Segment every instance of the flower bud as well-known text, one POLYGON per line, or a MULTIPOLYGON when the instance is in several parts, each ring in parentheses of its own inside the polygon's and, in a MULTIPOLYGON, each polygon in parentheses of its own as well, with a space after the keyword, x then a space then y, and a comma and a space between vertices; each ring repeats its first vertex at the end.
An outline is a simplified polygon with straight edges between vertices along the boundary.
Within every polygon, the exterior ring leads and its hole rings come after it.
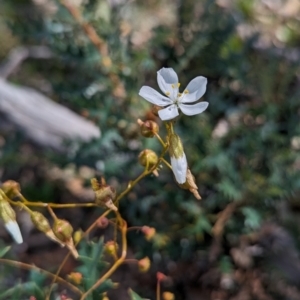
POLYGON ((148 271, 151 265, 150 259, 147 257, 144 258, 138 261, 138 267, 140 272, 144 273, 148 271))
POLYGON ((102 300, 110 300, 108 296, 107 297, 107 293, 104 293, 103 296, 102 300))
POLYGON ((49 231, 52 231, 51 227, 48 221, 44 215, 39 212, 35 211, 33 211, 30 215, 32 221, 36 228, 41 231, 45 233, 49 231))
POLYGON ((162 296, 163 300, 175 300, 175 295, 173 293, 169 292, 163 292, 162 296))
POLYGON ((189 168, 188 167, 186 178, 186 182, 182 184, 179 184, 179 186, 183 189, 188 189, 194 195, 196 199, 200 200, 201 198, 200 194, 198 192, 198 188, 195 182, 195 179, 189 168))
POLYGON ((70 223, 65 220, 61 219, 56 219, 54 220, 53 229, 54 235, 70 250, 75 259, 77 259, 79 255, 74 244, 73 238, 72 237, 73 229, 70 223))
POLYGON ((186 182, 187 170, 188 166, 187 165, 186 155, 185 155, 182 143, 179 136, 177 134, 173 133, 169 135, 169 152, 171 160, 171 163, 173 171, 176 181, 180 184, 182 184, 186 182))
POLYGON ((73 229, 70 223, 65 220, 59 219, 55 219, 53 226, 53 231, 56 237, 60 240, 65 243, 66 242, 72 238, 73 229))
POLYGON ((64 245, 54 234, 49 223, 49 222, 44 215, 39 212, 35 211, 31 211, 30 214, 31 219, 36 228, 42 232, 52 240, 58 243, 62 246, 64 246, 64 245))
POLYGON ((15 212, 7 200, 6 200, 0 195, 0 217, 3 221, 5 227, 15 241, 15 242, 19 244, 23 243, 23 239, 17 222, 16 221, 16 216, 15 212))
POLYGON ((12 198, 13 198, 20 195, 21 188, 20 187, 19 183, 18 183, 15 181, 11 180, 7 180, 2 184, 1 188, 7 196, 7 197, 12 198))
POLYGON ((100 228, 104 229, 105 228, 109 225, 109 220, 105 217, 101 217, 97 222, 97 227, 100 228))
POLYGON ((157 123, 151 120, 147 120, 144 122, 139 119, 138 120, 138 124, 140 125, 141 135, 148 138, 151 138, 155 136, 155 134, 159 132, 159 127, 157 123))
POLYGON ((84 235, 84 232, 82 230, 78 230, 74 232, 73 238, 76 244, 78 244, 82 239, 84 235))
POLYGON ((168 277, 164 274, 160 272, 158 272, 156 273, 157 281, 159 281, 160 282, 166 280, 167 278, 168 277))
POLYGON ((104 179, 102 178, 101 182, 98 182, 96 178, 92 178, 91 181, 92 189, 94 190, 95 194, 95 201, 97 205, 101 206, 105 206, 112 210, 117 211, 118 210, 116 206, 114 205, 113 200, 115 199, 116 195, 116 191, 114 187, 107 185, 104 179))
POLYGON ((140 153, 138 159, 139 157, 139 163, 143 166, 148 166, 148 168, 152 168, 153 166, 157 164, 158 160, 158 158, 155 152, 149 149, 146 149, 141 152, 140 153))
POLYGON ((152 239, 156 233, 156 229, 152 227, 147 226, 143 226, 141 230, 144 234, 145 235, 145 239, 148 241, 152 240, 152 239))
POLYGON ((109 241, 105 243, 104 248, 105 252, 110 255, 115 256, 117 256, 118 244, 113 241, 109 241))
POLYGON ((67 276, 69 280, 78 285, 81 284, 82 280, 82 273, 78 272, 72 272, 67 276))

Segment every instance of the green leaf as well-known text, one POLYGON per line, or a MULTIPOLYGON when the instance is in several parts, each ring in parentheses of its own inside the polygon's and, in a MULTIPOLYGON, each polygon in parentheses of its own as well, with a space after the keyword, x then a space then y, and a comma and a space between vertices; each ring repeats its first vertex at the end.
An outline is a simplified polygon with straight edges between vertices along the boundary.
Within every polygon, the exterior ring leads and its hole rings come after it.
POLYGON ((261 221, 261 216, 258 211, 250 207, 243 207, 241 210, 245 217, 245 221, 244 222, 246 227, 253 229, 256 229, 260 227, 261 221))
POLYGON ((2 257, 10 250, 11 246, 8 246, 4 247, 4 248, 0 250, 0 259, 2 257))
POLYGON ((182 202, 180 205, 185 211, 191 215, 195 216, 199 216, 202 212, 201 207, 194 201, 192 202, 182 202))
POLYGON ((33 295, 39 300, 41 300, 45 298, 45 296, 42 290, 37 286, 35 282, 28 282, 21 284, 17 284, 13 287, 8 289, 4 292, 0 294, 0 300, 5 299, 19 299, 23 298, 20 296, 25 295, 33 295))
POLYGON ((81 246, 79 253, 80 253, 80 257, 79 258, 81 262, 82 260, 83 266, 79 267, 81 272, 88 277, 95 277, 91 275, 96 275, 95 273, 99 267, 102 268, 106 267, 101 263, 103 263, 101 259, 103 251, 103 237, 101 237, 97 243, 92 242, 88 244, 89 243, 82 243, 81 246))
POLYGON ((138 294, 133 291, 134 290, 129 289, 128 292, 129 295, 131 300, 145 300, 138 295, 138 294))
POLYGON ((46 275, 42 274, 42 273, 35 270, 31 270, 29 280, 30 282, 34 282, 38 285, 36 286, 41 286, 44 282, 46 278, 46 275))
POLYGON ((231 273, 233 269, 233 267, 230 257, 226 256, 223 256, 220 261, 219 266, 220 269, 222 273, 231 273))
POLYGON ((238 200, 242 197, 242 193, 241 192, 230 180, 226 179, 225 179, 218 184, 217 185, 217 189, 225 196, 231 200, 238 200))

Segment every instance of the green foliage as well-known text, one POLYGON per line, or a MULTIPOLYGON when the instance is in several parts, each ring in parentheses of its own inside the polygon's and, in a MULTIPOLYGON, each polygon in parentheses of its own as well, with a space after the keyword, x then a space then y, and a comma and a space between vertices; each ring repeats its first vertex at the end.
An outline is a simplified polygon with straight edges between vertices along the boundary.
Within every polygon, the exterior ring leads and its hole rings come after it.
POLYGON ((25 296, 29 297, 31 296, 35 296, 37 300, 41 300, 46 298, 43 297, 45 297, 44 293, 36 283, 32 281, 28 282, 15 284, 16 285, 12 288, 8 289, 4 292, 0 294, 0 299, 10 299, 14 300, 16 299, 20 299, 25 296))
MULTIPOLYGON (((100 238, 97 243, 92 242, 88 243, 83 241, 81 242, 80 247, 79 253, 80 255, 79 259, 82 264, 76 270, 83 275, 83 279, 80 285, 84 291, 86 291, 93 286, 96 281, 100 278, 104 271, 108 268, 109 264, 104 261, 103 256, 103 238, 100 238)), ((113 287, 114 285, 111 279, 107 279, 91 294, 89 299, 100 299, 101 295, 102 294, 113 287)))

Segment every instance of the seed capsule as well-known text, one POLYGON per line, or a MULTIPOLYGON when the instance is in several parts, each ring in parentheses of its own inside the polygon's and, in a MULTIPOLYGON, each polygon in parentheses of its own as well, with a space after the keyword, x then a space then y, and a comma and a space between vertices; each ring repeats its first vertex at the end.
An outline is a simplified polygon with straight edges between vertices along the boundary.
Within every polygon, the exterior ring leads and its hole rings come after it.
POLYGON ((157 123, 151 120, 147 120, 144 122, 139 119, 138 122, 139 126, 140 124, 141 135, 148 138, 151 138, 155 136, 155 134, 159 132, 159 127, 157 123))
POLYGON ((12 198, 13 198, 20 195, 21 188, 20 187, 19 183, 15 181, 11 180, 7 180, 2 184, 1 188, 7 196, 7 197, 12 198))
POLYGON ((65 220, 60 219, 56 219, 54 222, 53 227, 53 231, 56 237, 64 243, 68 241, 73 238, 72 237, 73 229, 70 223, 65 220))
POLYGON ((140 151, 139 158, 139 162, 141 165, 146 167, 148 165, 149 169, 150 168, 157 164, 158 160, 158 157, 155 152, 149 149, 146 149, 141 152, 140 151))

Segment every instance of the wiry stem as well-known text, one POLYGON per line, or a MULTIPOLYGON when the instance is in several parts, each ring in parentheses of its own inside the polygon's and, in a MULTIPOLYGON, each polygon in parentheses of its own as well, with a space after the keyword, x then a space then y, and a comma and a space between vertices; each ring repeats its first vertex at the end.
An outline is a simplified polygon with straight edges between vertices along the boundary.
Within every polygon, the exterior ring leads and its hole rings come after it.
POLYGON ((3 264, 9 265, 27 270, 34 270, 38 272, 42 273, 48 276, 48 277, 52 277, 56 279, 55 280, 63 284, 79 295, 83 295, 83 292, 75 286, 64 279, 60 277, 53 274, 52 273, 37 267, 33 265, 28 264, 21 262, 11 260, 7 259, 0 258, 0 263, 5 263, 3 264))
MULTIPOLYGON (((63 267, 67 261, 71 254, 70 250, 60 265, 51 283, 50 288, 47 295, 46 300, 50 300, 50 296, 57 278, 59 278, 59 275, 63 267)), ((88 229, 84 232, 83 237, 86 237, 90 232, 97 224, 100 219, 108 215, 111 211, 112 210, 108 210, 105 212, 92 223, 88 229)), ((77 241, 75 245, 76 246, 81 242, 79 241, 77 241)))
POLYGON ((160 293, 161 295, 160 288, 160 280, 157 280, 156 295, 156 300, 160 300, 160 293))
POLYGON ((27 206, 40 207, 49 207, 58 209, 65 208, 84 207, 91 207, 98 206, 94 203, 75 203, 63 204, 51 203, 46 203, 41 201, 35 202, 28 201, 21 193, 19 196, 19 197, 23 203, 27 206))
POLYGON ((163 157, 167 151, 168 149, 168 144, 165 144, 165 146, 159 158, 158 157, 158 161, 152 168, 148 169, 146 165, 146 167, 144 171, 134 180, 129 182, 126 189, 121 193, 118 196, 116 200, 117 204, 129 191, 131 191, 136 184, 145 177, 153 172, 159 165, 163 159, 163 157))

